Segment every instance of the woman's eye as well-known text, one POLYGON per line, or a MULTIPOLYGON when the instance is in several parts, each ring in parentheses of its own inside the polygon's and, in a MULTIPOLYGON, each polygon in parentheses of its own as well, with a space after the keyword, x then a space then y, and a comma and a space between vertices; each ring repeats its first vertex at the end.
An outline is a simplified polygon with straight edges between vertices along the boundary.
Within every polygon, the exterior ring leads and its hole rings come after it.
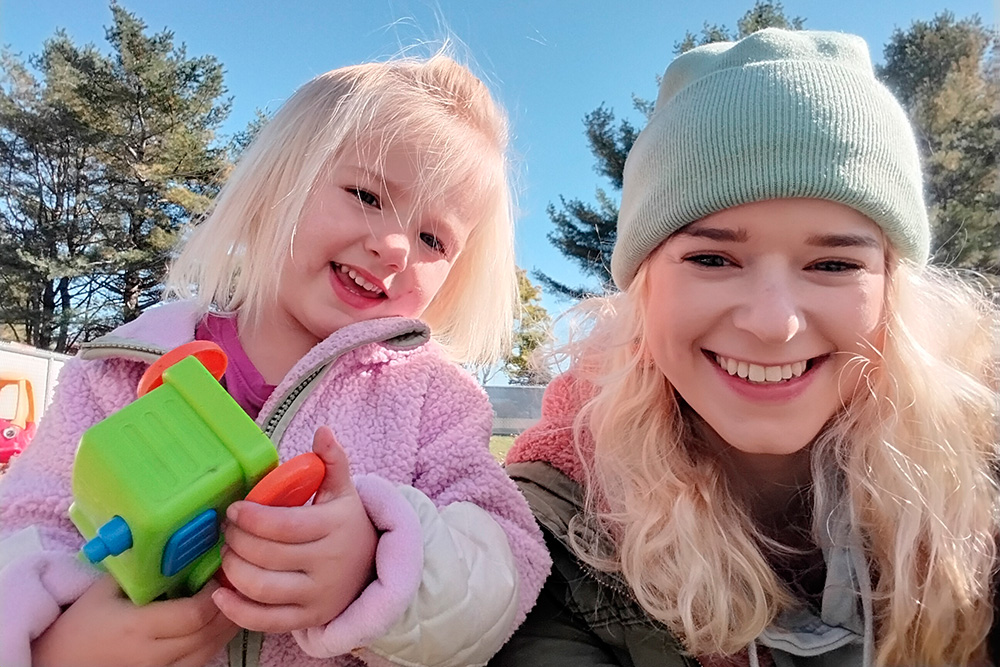
POLYGON ((378 196, 360 188, 348 188, 347 191, 357 197, 365 205, 373 207, 377 209, 381 209, 380 202, 378 196))
POLYGON ((720 268, 732 264, 728 259, 720 255, 714 254, 700 254, 686 257, 684 261, 697 264, 701 266, 712 268, 720 268))
POLYGON ((445 254, 445 248, 442 242, 432 234, 428 233, 421 233, 420 236, 421 241, 430 248, 442 254, 445 254))
POLYGON ((863 267, 858 263, 840 260, 826 260, 813 264, 810 268, 817 271, 834 273, 854 271, 863 267))

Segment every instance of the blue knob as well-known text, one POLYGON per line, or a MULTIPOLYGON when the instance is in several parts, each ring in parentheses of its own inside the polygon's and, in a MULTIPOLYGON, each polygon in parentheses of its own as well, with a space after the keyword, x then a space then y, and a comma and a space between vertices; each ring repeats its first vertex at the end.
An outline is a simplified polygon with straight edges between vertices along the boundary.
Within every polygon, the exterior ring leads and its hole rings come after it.
POLYGON ((86 557, 93 563, 98 563, 108 556, 121 554, 132 546, 132 537, 130 529, 126 521, 121 516, 115 516, 98 529, 98 535, 87 542, 82 549, 86 557))

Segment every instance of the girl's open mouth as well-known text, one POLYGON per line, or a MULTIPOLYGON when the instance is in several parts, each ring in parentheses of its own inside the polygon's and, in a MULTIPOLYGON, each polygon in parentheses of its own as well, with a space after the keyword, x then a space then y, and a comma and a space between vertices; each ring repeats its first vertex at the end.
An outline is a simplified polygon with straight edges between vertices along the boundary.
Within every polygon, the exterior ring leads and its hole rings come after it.
POLYGON ((338 281, 347 289, 351 292, 359 296, 375 299, 384 299, 388 297, 382 289, 367 280, 355 270, 340 264, 332 262, 330 264, 338 281))

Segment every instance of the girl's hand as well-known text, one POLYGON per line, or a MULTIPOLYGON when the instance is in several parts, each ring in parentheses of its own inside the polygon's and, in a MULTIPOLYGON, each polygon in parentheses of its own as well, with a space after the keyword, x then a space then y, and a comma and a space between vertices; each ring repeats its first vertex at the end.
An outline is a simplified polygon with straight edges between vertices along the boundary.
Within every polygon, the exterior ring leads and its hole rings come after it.
POLYGON ((32 643, 32 664, 40 667, 72 665, 80 667, 104 667, 108 665, 175 665, 199 667, 205 664, 233 638, 239 629, 220 612, 210 596, 218 585, 212 581, 197 594, 189 598, 153 602, 141 607, 135 605, 123 594, 111 575, 105 575, 96 581, 78 600, 65 610, 49 628, 32 643))
POLYGON ((283 632, 326 624, 348 607, 375 577, 374 558, 378 537, 351 480, 346 454, 328 427, 321 427, 314 436, 313 451, 327 464, 325 477, 311 505, 300 507, 272 507, 241 501, 229 506, 222 567, 235 590, 222 588, 212 595, 221 612, 240 626, 256 631, 283 632))

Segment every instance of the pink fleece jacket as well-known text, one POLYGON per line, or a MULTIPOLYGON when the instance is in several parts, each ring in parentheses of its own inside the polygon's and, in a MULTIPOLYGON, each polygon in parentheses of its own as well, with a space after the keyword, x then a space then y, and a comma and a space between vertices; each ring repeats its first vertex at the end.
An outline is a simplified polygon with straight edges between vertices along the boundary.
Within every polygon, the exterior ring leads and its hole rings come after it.
MULTIPOLYGON (((392 318, 362 322, 343 328, 312 349, 284 378, 262 409, 257 423, 264 425, 278 404, 294 398, 294 415, 274 437, 281 461, 311 450, 312 435, 320 425, 330 425, 350 457, 352 475, 368 513, 381 533, 376 555, 377 578, 348 609, 325 626, 264 637, 260 665, 345 665, 358 663, 348 652, 372 662, 397 661, 379 649, 368 655, 362 650, 413 616, 414 601, 425 588, 426 510, 412 499, 419 496, 431 511, 445 514, 458 505, 474 505, 503 530, 516 568, 513 599, 501 640, 510 635, 534 603, 549 568, 549 555, 526 502, 488 452, 492 415, 485 393, 466 372, 445 360, 436 344, 428 342, 426 326, 415 320, 392 318), (317 370, 317 377, 304 392, 298 385, 317 370)), ((93 582, 97 572, 74 557, 83 541, 67 517, 72 463, 79 437, 91 425, 134 400, 137 381, 154 355, 191 340, 202 312, 189 303, 179 302, 156 307, 94 344, 64 366, 54 397, 31 445, 0 480, 0 542, 27 527, 35 527, 42 548, 20 554, 0 569, 0 666, 13 667, 30 664, 30 643, 93 582)), ((437 571, 435 585, 448 592, 465 584, 437 571)), ((470 560, 470 540, 463 537, 456 558, 470 560)), ((420 617, 405 637, 422 637, 420 624, 436 621, 420 617)), ((222 654, 211 664, 227 664, 222 654)))
MULTIPOLYGON (((506 464, 540 461, 548 463, 579 484, 585 484, 584 467, 574 443, 574 421, 583 405, 595 394, 591 384, 576 379, 571 373, 563 373, 555 378, 547 387, 543 396, 541 420, 518 436, 506 457, 506 464)), ((582 447, 585 456, 592 456, 593 442, 585 430, 583 437, 582 447)))

